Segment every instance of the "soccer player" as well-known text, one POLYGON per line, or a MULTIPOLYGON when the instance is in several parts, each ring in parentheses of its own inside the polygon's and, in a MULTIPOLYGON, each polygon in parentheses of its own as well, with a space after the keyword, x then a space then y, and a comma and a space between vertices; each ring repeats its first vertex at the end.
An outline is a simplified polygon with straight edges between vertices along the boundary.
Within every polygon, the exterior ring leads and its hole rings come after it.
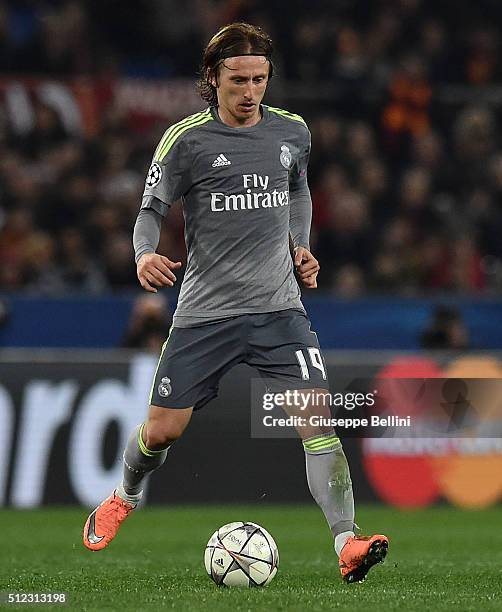
MULTIPOLYGON (((156 253, 162 220, 172 203, 182 198, 188 259, 172 328, 163 346, 153 382, 147 419, 132 432, 124 452, 124 476, 117 489, 90 514, 84 527, 83 540, 86 547, 97 552, 107 546, 140 500, 146 476, 164 463, 171 445, 182 435, 194 412, 217 395, 219 380, 232 366, 244 362, 285 389, 293 387, 319 394, 329 388, 319 343, 303 307, 295 274, 306 289, 316 289, 319 264, 309 249, 311 198, 306 180, 311 135, 301 116, 261 103, 273 72, 271 40, 262 30, 245 23, 235 23, 221 29, 210 41, 204 53, 199 91, 209 107, 173 125, 165 132, 154 154, 133 236, 138 279, 145 290, 156 293, 158 287, 173 286, 180 263, 156 253)), ((381 534, 370 537, 354 535, 354 503, 349 469, 341 444, 332 427, 297 426, 304 448, 309 489, 328 521, 343 578, 349 583, 364 579, 370 567, 385 557, 389 540, 381 534)), ((329 418, 329 408, 311 405, 304 415, 318 413, 329 418)), ((286 406, 287 414, 294 414, 295 406, 286 406)))

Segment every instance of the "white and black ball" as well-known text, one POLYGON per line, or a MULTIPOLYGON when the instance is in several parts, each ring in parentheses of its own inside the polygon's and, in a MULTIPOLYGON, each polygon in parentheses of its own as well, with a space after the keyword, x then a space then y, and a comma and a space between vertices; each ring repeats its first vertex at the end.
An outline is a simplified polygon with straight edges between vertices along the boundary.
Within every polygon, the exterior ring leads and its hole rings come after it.
POLYGON ((219 586, 240 587, 262 587, 270 584, 277 572, 279 557, 277 545, 271 535, 261 526, 251 522, 233 522, 223 526, 212 535, 207 544, 204 557, 206 571, 212 580, 219 586))

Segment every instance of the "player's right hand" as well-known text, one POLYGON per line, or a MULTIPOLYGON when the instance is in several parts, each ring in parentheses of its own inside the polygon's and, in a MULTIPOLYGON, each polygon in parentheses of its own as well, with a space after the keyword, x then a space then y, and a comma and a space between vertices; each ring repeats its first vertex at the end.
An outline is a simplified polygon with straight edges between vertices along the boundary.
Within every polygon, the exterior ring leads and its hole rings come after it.
POLYGON ((164 256, 154 253, 145 253, 140 259, 137 264, 137 276, 142 287, 147 291, 157 293, 157 287, 167 286, 172 287, 177 280, 172 270, 178 269, 182 266, 181 262, 174 262, 164 256))

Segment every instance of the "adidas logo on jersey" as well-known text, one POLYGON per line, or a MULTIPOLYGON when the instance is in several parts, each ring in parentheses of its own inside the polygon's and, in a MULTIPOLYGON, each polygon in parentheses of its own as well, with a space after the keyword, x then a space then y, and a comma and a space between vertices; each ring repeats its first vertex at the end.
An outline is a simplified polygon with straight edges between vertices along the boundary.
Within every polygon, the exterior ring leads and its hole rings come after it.
POLYGON ((220 154, 214 161, 212 164, 212 167, 218 167, 231 165, 231 162, 226 158, 224 154, 220 154))

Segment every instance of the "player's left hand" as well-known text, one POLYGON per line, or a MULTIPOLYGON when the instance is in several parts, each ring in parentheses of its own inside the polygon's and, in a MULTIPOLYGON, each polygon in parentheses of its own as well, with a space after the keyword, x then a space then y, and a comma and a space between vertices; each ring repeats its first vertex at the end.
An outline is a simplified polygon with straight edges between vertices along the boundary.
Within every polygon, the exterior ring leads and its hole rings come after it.
POLYGON ((304 247, 296 247, 294 250, 294 263, 296 271, 304 286, 311 289, 317 288, 317 275, 320 269, 319 261, 311 254, 309 250, 304 247))

